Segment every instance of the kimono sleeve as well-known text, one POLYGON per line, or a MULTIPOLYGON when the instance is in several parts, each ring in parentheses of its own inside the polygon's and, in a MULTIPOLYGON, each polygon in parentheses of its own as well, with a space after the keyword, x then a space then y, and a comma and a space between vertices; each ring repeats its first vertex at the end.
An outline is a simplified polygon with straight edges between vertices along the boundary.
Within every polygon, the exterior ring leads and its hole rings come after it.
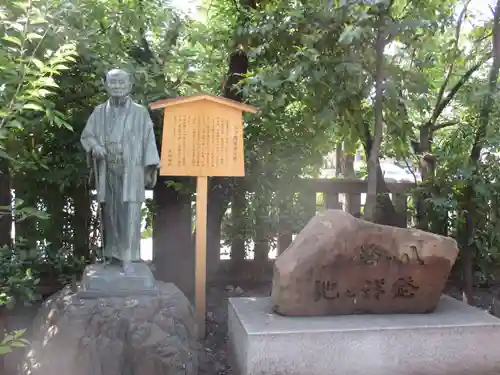
POLYGON ((151 166, 158 167, 160 163, 160 159, 157 147, 154 133, 153 124, 148 111, 144 108, 144 125, 143 148, 143 156, 144 166, 151 166))
POLYGON ((98 111, 97 107, 92 113, 87 122, 82 132, 80 140, 84 150, 88 153, 97 145, 99 145, 99 143, 96 132, 97 125, 98 111))

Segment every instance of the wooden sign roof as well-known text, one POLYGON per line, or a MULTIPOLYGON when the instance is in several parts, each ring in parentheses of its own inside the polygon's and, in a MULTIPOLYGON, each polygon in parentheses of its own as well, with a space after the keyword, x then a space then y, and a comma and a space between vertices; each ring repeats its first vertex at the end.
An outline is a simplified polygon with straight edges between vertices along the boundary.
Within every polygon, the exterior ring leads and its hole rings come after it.
POLYGON ((257 108, 246 104, 235 101, 219 96, 215 96, 207 94, 199 94, 194 96, 184 97, 176 97, 178 98, 160 100, 152 103, 149 106, 152 110, 170 107, 182 104, 198 102, 199 101, 209 101, 213 102, 237 109, 243 112, 255 113, 259 112, 257 108))

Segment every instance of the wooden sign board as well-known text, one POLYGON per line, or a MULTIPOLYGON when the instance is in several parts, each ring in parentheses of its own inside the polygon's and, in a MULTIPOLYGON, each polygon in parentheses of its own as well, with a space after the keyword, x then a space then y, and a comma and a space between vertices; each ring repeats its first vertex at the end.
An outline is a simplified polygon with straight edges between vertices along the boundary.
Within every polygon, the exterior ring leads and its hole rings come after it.
POLYGON ((195 302, 196 306, 196 316, 199 338, 204 337, 205 333, 206 298, 206 240, 208 176, 220 176, 239 177, 244 176, 243 112, 257 113, 257 108, 223 98, 206 95, 198 95, 190 97, 158 101, 150 105, 151 110, 165 108, 162 138, 162 144, 160 170, 160 175, 167 176, 197 176, 196 207, 195 302))
POLYGON ((192 97, 169 100, 154 103, 151 108, 165 108, 162 141, 160 175, 183 176, 222 176, 243 177, 244 173, 243 111, 256 112, 255 108, 222 98, 205 95, 200 95, 192 97))

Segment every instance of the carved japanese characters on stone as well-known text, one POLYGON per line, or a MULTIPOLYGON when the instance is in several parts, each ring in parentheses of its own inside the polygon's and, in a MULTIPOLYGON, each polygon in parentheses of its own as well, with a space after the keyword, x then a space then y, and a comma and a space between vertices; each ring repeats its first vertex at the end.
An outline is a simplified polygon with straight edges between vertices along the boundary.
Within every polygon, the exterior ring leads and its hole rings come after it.
POLYGON ((282 315, 297 316, 331 315, 365 313, 423 313, 433 311, 438 303, 449 273, 458 253, 457 243, 452 239, 413 229, 397 228, 379 225, 358 219, 345 212, 337 210, 329 210, 314 217, 294 240, 288 249, 279 256, 274 265, 273 287, 271 297, 275 311, 282 315))
POLYGON ((132 261, 140 261, 141 215, 141 206, 145 199, 145 187, 153 188, 156 183, 157 171, 160 161, 153 130, 153 125, 147 109, 132 100, 129 95, 132 87, 132 77, 126 72, 120 69, 113 69, 106 74, 106 88, 110 96, 109 100, 97 106, 91 115, 81 135, 81 143, 87 154, 88 160, 97 178, 96 185, 98 201, 105 204, 103 212, 104 242, 104 256, 109 261, 114 260, 121 261, 126 271, 132 261))

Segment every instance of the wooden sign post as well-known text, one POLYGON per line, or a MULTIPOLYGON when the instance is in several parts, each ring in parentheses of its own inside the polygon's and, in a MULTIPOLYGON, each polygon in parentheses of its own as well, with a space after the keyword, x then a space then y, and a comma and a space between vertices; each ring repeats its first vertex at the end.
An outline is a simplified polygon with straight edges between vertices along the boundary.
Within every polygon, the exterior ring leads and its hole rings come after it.
POLYGON ((196 317, 199 337, 203 338, 205 334, 206 294, 206 242, 208 176, 244 177, 243 112, 257 113, 257 108, 223 98, 203 94, 194 96, 156 101, 150 105, 151 110, 165 108, 162 138, 160 176, 197 176, 196 201, 196 239, 195 270, 195 295, 196 317))

